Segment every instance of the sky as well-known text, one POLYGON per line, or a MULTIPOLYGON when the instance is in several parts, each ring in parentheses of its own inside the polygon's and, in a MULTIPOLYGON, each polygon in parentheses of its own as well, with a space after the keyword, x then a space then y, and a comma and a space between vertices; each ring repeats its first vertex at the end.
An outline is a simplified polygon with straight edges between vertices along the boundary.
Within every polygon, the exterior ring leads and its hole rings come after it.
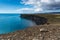
POLYGON ((41 13, 44 12, 42 13, 49 12, 60 12, 60 0, 0 0, 0 13, 41 13))

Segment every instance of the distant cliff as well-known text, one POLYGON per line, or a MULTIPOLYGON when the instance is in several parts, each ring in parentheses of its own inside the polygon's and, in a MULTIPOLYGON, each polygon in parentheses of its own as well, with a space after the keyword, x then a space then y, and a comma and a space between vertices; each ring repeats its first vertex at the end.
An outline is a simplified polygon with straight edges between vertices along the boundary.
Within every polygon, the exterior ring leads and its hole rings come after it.
POLYGON ((38 25, 44 24, 47 23, 48 19, 47 21, 47 18, 35 15, 31 14, 21 14, 21 18, 22 18, 33 21, 38 25))

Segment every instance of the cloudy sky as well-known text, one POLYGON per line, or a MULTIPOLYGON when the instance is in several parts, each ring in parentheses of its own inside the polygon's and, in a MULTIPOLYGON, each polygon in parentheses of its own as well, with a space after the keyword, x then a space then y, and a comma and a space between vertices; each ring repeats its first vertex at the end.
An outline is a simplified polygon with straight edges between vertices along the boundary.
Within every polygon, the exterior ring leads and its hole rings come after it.
POLYGON ((48 12, 60 12, 60 0, 0 0, 0 13, 35 13, 48 12))

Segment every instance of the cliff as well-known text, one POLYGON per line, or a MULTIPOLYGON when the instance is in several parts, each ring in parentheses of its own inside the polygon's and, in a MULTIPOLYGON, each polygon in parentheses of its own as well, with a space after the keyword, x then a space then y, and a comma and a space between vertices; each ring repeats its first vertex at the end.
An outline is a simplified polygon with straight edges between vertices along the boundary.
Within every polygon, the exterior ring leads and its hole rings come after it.
POLYGON ((29 20, 34 21, 37 25, 46 24, 48 20, 47 19, 47 18, 39 16, 32 14, 21 14, 21 18, 23 18, 29 20))

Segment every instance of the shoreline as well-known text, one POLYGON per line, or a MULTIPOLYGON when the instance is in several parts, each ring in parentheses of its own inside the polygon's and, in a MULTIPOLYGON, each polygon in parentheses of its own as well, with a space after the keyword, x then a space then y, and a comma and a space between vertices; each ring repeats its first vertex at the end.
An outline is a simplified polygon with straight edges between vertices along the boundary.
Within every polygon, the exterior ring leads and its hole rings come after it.
MULTIPOLYGON (((33 26, 32 27, 29 27, 23 30, 20 30, 6 34, 1 34, 0 37, 1 40, 5 40, 6 39, 6 40, 60 40, 60 21, 58 22, 58 21, 60 18, 58 18, 57 20, 55 20, 55 14, 54 17, 53 17, 53 15, 51 16, 51 15, 50 16, 48 15, 48 17, 46 16, 49 19, 49 21, 46 22, 50 22, 50 24, 45 23, 44 25, 40 25, 40 24, 39 25, 33 26), (52 17, 54 18, 54 20, 53 19, 49 19, 51 17, 52 18, 52 17), (52 22, 51 20, 53 20, 52 22), (52 23, 53 22, 53 23, 52 23)), ((24 17, 25 17, 25 19, 27 19, 26 17, 26 15, 24 17)), ((28 19, 28 20, 32 20, 32 19, 28 19)), ((37 18, 35 18, 36 20, 37 18)), ((29 18, 30 16, 29 17, 27 16, 29 18)), ((33 17, 34 18, 35 16, 33 17)), ((39 15, 40 16, 40 15, 39 15)), ((43 15, 44 16, 44 15, 43 15)), ((59 17, 60 17, 60 16, 59 17)), ((33 20, 34 21, 34 20, 33 20)))
MULTIPOLYGON (((0 37, 2 39, 6 38, 6 39, 13 39, 13 40, 17 40, 18 39, 19 40, 19 39, 22 40, 23 39, 23 40, 33 40, 33 39, 38 39, 38 40, 41 40, 41 37, 46 37, 47 36, 47 38, 46 39, 48 39, 49 38, 49 36, 51 36, 54 37, 54 40, 56 38, 58 39, 58 37, 56 37, 53 35, 60 36, 58 34, 54 34, 57 33, 58 30, 58 33, 60 33, 59 30, 60 30, 60 25, 56 25, 55 24, 53 25, 52 23, 51 25, 39 25, 39 26, 33 26, 33 27, 29 27, 29 28, 23 30, 21 30, 7 34, 2 34, 2 35, 0 35, 0 37), (45 36, 44 36, 44 33, 46 33, 45 36), (43 34, 43 36, 41 36, 43 34), (41 34, 41 33, 43 33, 41 34), (29 37, 31 37, 29 38, 29 37), (50 34, 51 34, 51 35, 50 34)), ((51 37, 50 39, 52 39, 51 37)), ((45 38, 44 39, 45 39, 45 38)))

